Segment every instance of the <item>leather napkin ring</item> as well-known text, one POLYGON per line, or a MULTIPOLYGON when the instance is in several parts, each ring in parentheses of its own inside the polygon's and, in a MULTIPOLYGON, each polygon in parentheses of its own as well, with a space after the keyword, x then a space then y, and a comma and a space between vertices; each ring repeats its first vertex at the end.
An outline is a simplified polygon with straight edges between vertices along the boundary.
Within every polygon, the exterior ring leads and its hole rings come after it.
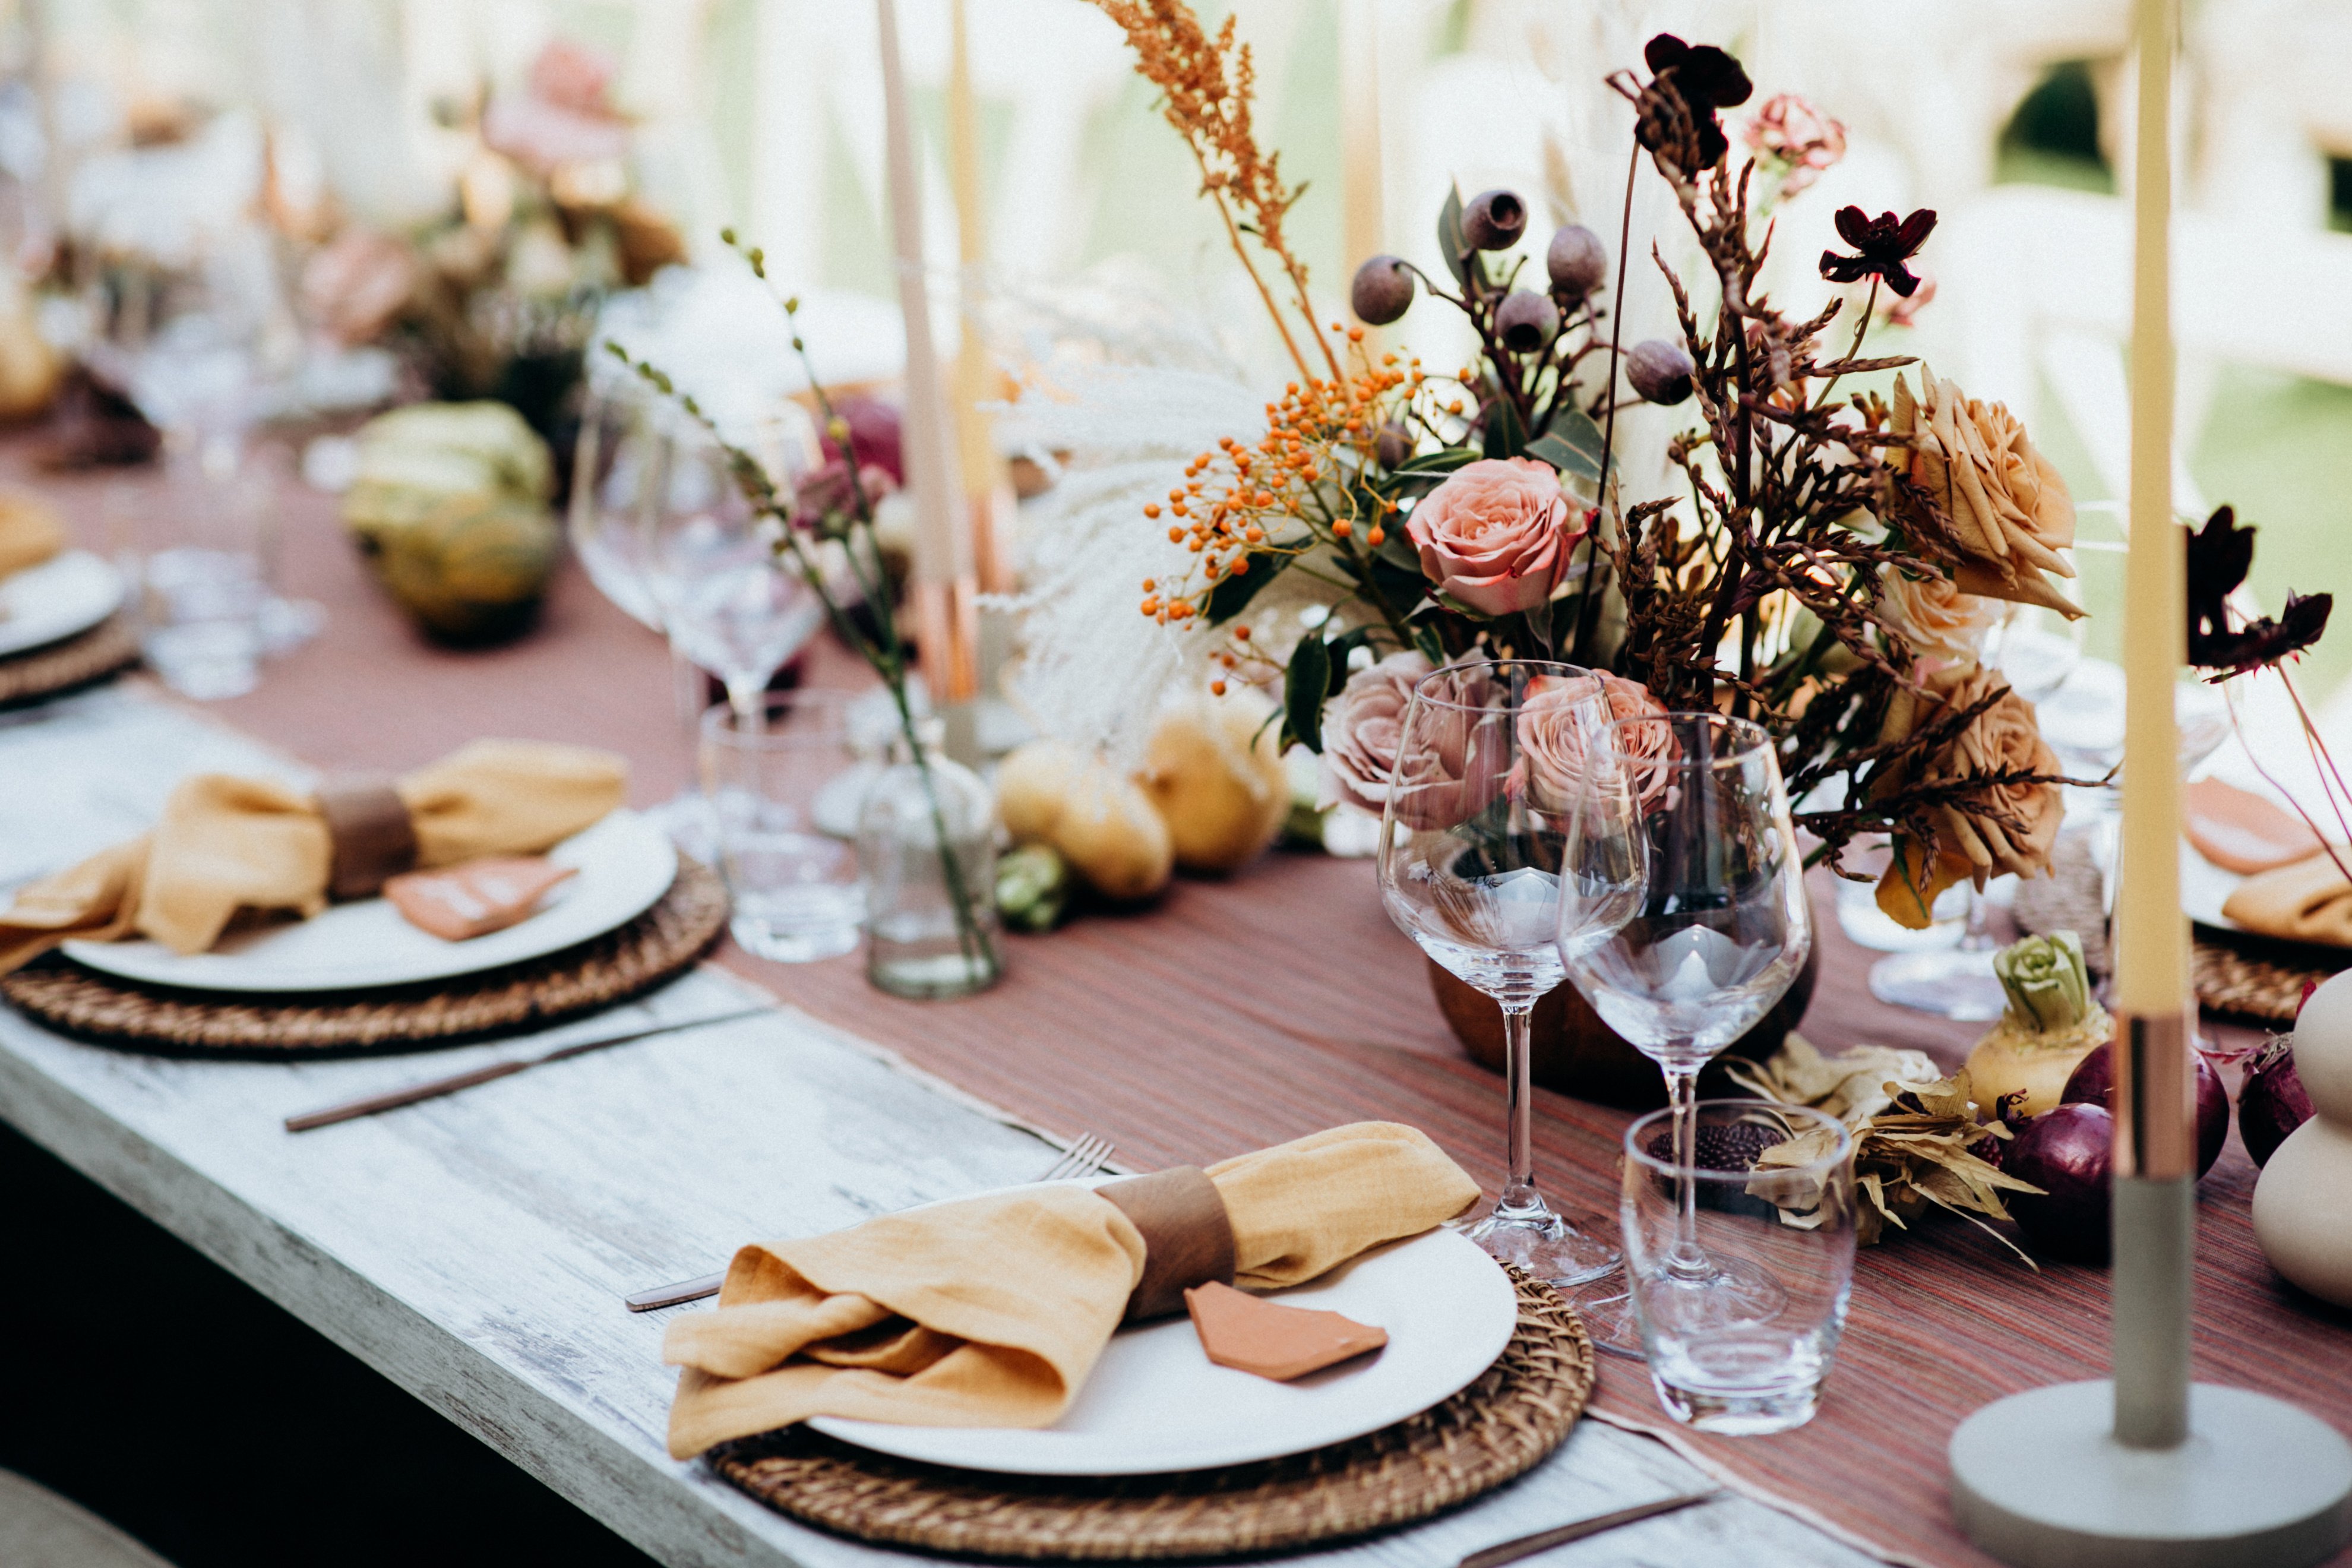
POLYGON ((415 868, 419 845, 406 807, 389 782, 380 779, 348 779, 330 782, 319 789, 316 801, 331 841, 329 893, 335 901, 375 897, 388 879, 415 868))
POLYGON ((1182 1166, 1108 1184, 1095 1190, 1126 1215, 1142 1237, 1147 1250, 1141 1278, 1130 1296, 1124 1321, 1140 1321, 1185 1310, 1184 1290, 1213 1280, 1230 1285, 1235 1275, 1235 1243, 1225 1205, 1213 1182, 1199 1167, 1182 1166))

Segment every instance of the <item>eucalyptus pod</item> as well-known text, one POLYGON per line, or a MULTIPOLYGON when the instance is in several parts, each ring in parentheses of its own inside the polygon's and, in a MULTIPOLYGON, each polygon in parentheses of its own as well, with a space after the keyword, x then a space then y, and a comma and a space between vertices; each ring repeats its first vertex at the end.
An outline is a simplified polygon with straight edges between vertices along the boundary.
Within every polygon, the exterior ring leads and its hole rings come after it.
POLYGON ((1696 367, 1692 358, 1680 345, 1663 340, 1648 340, 1627 351, 1624 363, 1627 380, 1638 395, 1647 402, 1663 405, 1677 405, 1693 395, 1696 367))
POLYGON ((1557 228, 1549 242, 1546 255, 1547 268, 1554 291, 1567 301, 1580 302, 1605 281, 1608 259, 1606 248, 1598 236, 1581 225, 1570 223, 1557 228))
POLYGON ((1408 265, 1394 256, 1380 255, 1368 259, 1358 268, 1351 285, 1351 305, 1356 315, 1365 323, 1375 326, 1387 325, 1402 318, 1414 300, 1415 278, 1408 265))
POLYGON ((1465 240, 1475 249, 1485 251, 1505 250, 1517 242, 1525 231, 1528 215, 1524 203, 1513 193, 1500 189, 1485 192, 1475 197, 1462 212, 1462 231, 1465 240))
POLYGON ((1514 353, 1528 353, 1541 349, 1555 337, 1560 323, 1560 310, 1549 297, 1528 290, 1515 290, 1507 296, 1496 312, 1496 329, 1504 347, 1514 353))

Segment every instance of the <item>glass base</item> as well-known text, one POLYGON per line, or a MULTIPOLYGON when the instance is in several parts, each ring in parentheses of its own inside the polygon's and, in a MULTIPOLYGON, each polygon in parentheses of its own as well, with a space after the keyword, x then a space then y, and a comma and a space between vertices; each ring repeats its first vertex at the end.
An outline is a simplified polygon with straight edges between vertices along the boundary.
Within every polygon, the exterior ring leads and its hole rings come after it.
MULTIPOLYGON (((1786 1291, 1768 1275, 1741 1261, 1709 1258, 1706 1271, 1672 1281, 1659 1276, 1645 1281, 1644 1291, 1654 1313, 1666 1319, 1676 1333, 1708 1332, 1771 1321, 1786 1308, 1786 1291)), ((1647 1362, 1650 1356, 1628 1283, 1621 1278, 1595 1281, 1570 1297, 1597 1350, 1629 1361, 1647 1362)))
POLYGON ((1994 952, 1961 950, 1896 954, 1878 961, 1868 973, 1872 995, 1883 1002, 1959 1021, 1990 1022, 2001 1016, 2006 1008, 2006 994, 1992 968, 1994 952))
POLYGON ((975 994, 993 984, 1002 975, 1001 966, 983 956, 969 957, 954 952, 944 953, 920 953, 909 956, 874 956, 869 960, 868 982, 888 994, 917 1000, 949 999, 975 994))
POLYGON ((1496 1260, 1515 1264, 1536 1278, 1556 1286, 1570 1287, 1592 1281, 1620 1269, 1622 1256, 1619 1247, 1570 1222, 1538 1200, 1532 1207, 1506 1211, 1499 1206, 1460 1232, 1496 1260))
MULTIPOLYGON (((1651 1382, 1661 1406, 1671 1417, 1696 1429, 1729 1436, 1755 1436, 1783 1432, 1806 1425, 1818 1410, 1821 1378, 1800 1372, 1784 1372, 1749 1386, 1683 1382, 1676 1375, 1662 1373, 1653 1363, 1651 1382)), ((1785 1355, 1776 1338, 1771 1352, 1777 1357, 1785 1355)))
POLYGON ((854 952, 862 938, 861 927, 856 922, 823 924, 784 924, 756 916, 739 913, 730 922, 730 932, 736 943, 754 955, 772 962, 793 963, 817 962, 854 952))

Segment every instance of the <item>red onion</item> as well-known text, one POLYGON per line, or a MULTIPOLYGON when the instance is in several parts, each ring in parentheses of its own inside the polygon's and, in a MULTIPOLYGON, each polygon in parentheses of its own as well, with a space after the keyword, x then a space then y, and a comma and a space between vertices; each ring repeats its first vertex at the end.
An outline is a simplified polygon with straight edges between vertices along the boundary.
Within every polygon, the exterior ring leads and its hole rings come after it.
MULTIPOLYGON (((2196 1080, 2196 1120, 2198 1141, 2198 1175, 2201 1178, 2219 1158, 2226 1140, 2230 1117, 2229 1099, 2219 1076, 2200 1052, 2194 1052, 2196 1080)), ((2069 1077, 2062 1095, 2062 1103, 2091 1102, 2113 1110, 2113 1058, 2111 1046, 2103 1044, 2087 1055, 2069 1077)))
POLYGON ((2009 1193, 2004 1199, 2029 1238, 2046 1252, 2086 1262, 2104 1263, 2110 1251, 2110 1168, 2114 1121, 2105 1108, 2078 1101, 2063 1105, 2026 1122, 2011 1140, 2001 1163, 2002 1171, 2043 1189, 2041 1194, 2009 1193))
POLYGON ((2251 1058, 2239 1096, 2238 1117, 2241 1134, 2250 1155, 2258 1166, 2263 1165, 2289 1133, 2313 1115, 2313 1108, 2295 1068, 2290 1037, 2273 1040, 2251 1058))

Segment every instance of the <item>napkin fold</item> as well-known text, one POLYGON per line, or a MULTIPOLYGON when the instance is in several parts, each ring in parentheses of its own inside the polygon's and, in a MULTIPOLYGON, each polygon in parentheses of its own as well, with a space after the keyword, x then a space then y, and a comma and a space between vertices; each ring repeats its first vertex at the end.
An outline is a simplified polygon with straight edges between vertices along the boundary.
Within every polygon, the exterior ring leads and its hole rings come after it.
POLYGON ((66 546, 65 531, 55 511, 43 502, 24 495, 0 495, 0 579, 51 559, 66 546))
POLYGON ((2352 886, 2328 853, 2321 852, 2289 865, 2246 878, 2226 900, 2222 913, 2240 927, 2255 933, 2309 942, 2352 947, 2352 886))
MULTIPOLYGON (((745 1246, 731 1261, 717 1310, 681 1316, 666 1331, 664 1361, 683 1368, 670 1418, 670 1453, 686 1459, 716 1444, 824 1415, 904 1425, 1042 1427, 1056 1420, 1082 1385, 1118 1323, 1143 1270, 1145 1242, 1123 1211, 1087 1187, 1048 1184, 882 1216, 829 1235, 745 1246)), ((1371 1247, 1429 1230, 1475 1199, 1477 1185, 1421 1131, 1397 1123, 1364 1122, 1334 1129, 1208 1167, 1234 1231, 1237 1286, 1265 1290, 1307 1282, 1371 1247)))
MULTIPOLYGON (((174 787, 153 830, 20 889, 12 907, 0 910, 0 973, 7 973, 67 940, 149 937, 184 954, 207 950, 239 910, 295 910, 307 918, 327 906, 332 841, 316 798, 268 781, 199 773, 174 787)), ((486 854, 534 854, 592 825, 623 803, 627 764, 608 752, 543 742, 484 739, 392 783, 414 830, 419 867, 446 866, 486 854)))

